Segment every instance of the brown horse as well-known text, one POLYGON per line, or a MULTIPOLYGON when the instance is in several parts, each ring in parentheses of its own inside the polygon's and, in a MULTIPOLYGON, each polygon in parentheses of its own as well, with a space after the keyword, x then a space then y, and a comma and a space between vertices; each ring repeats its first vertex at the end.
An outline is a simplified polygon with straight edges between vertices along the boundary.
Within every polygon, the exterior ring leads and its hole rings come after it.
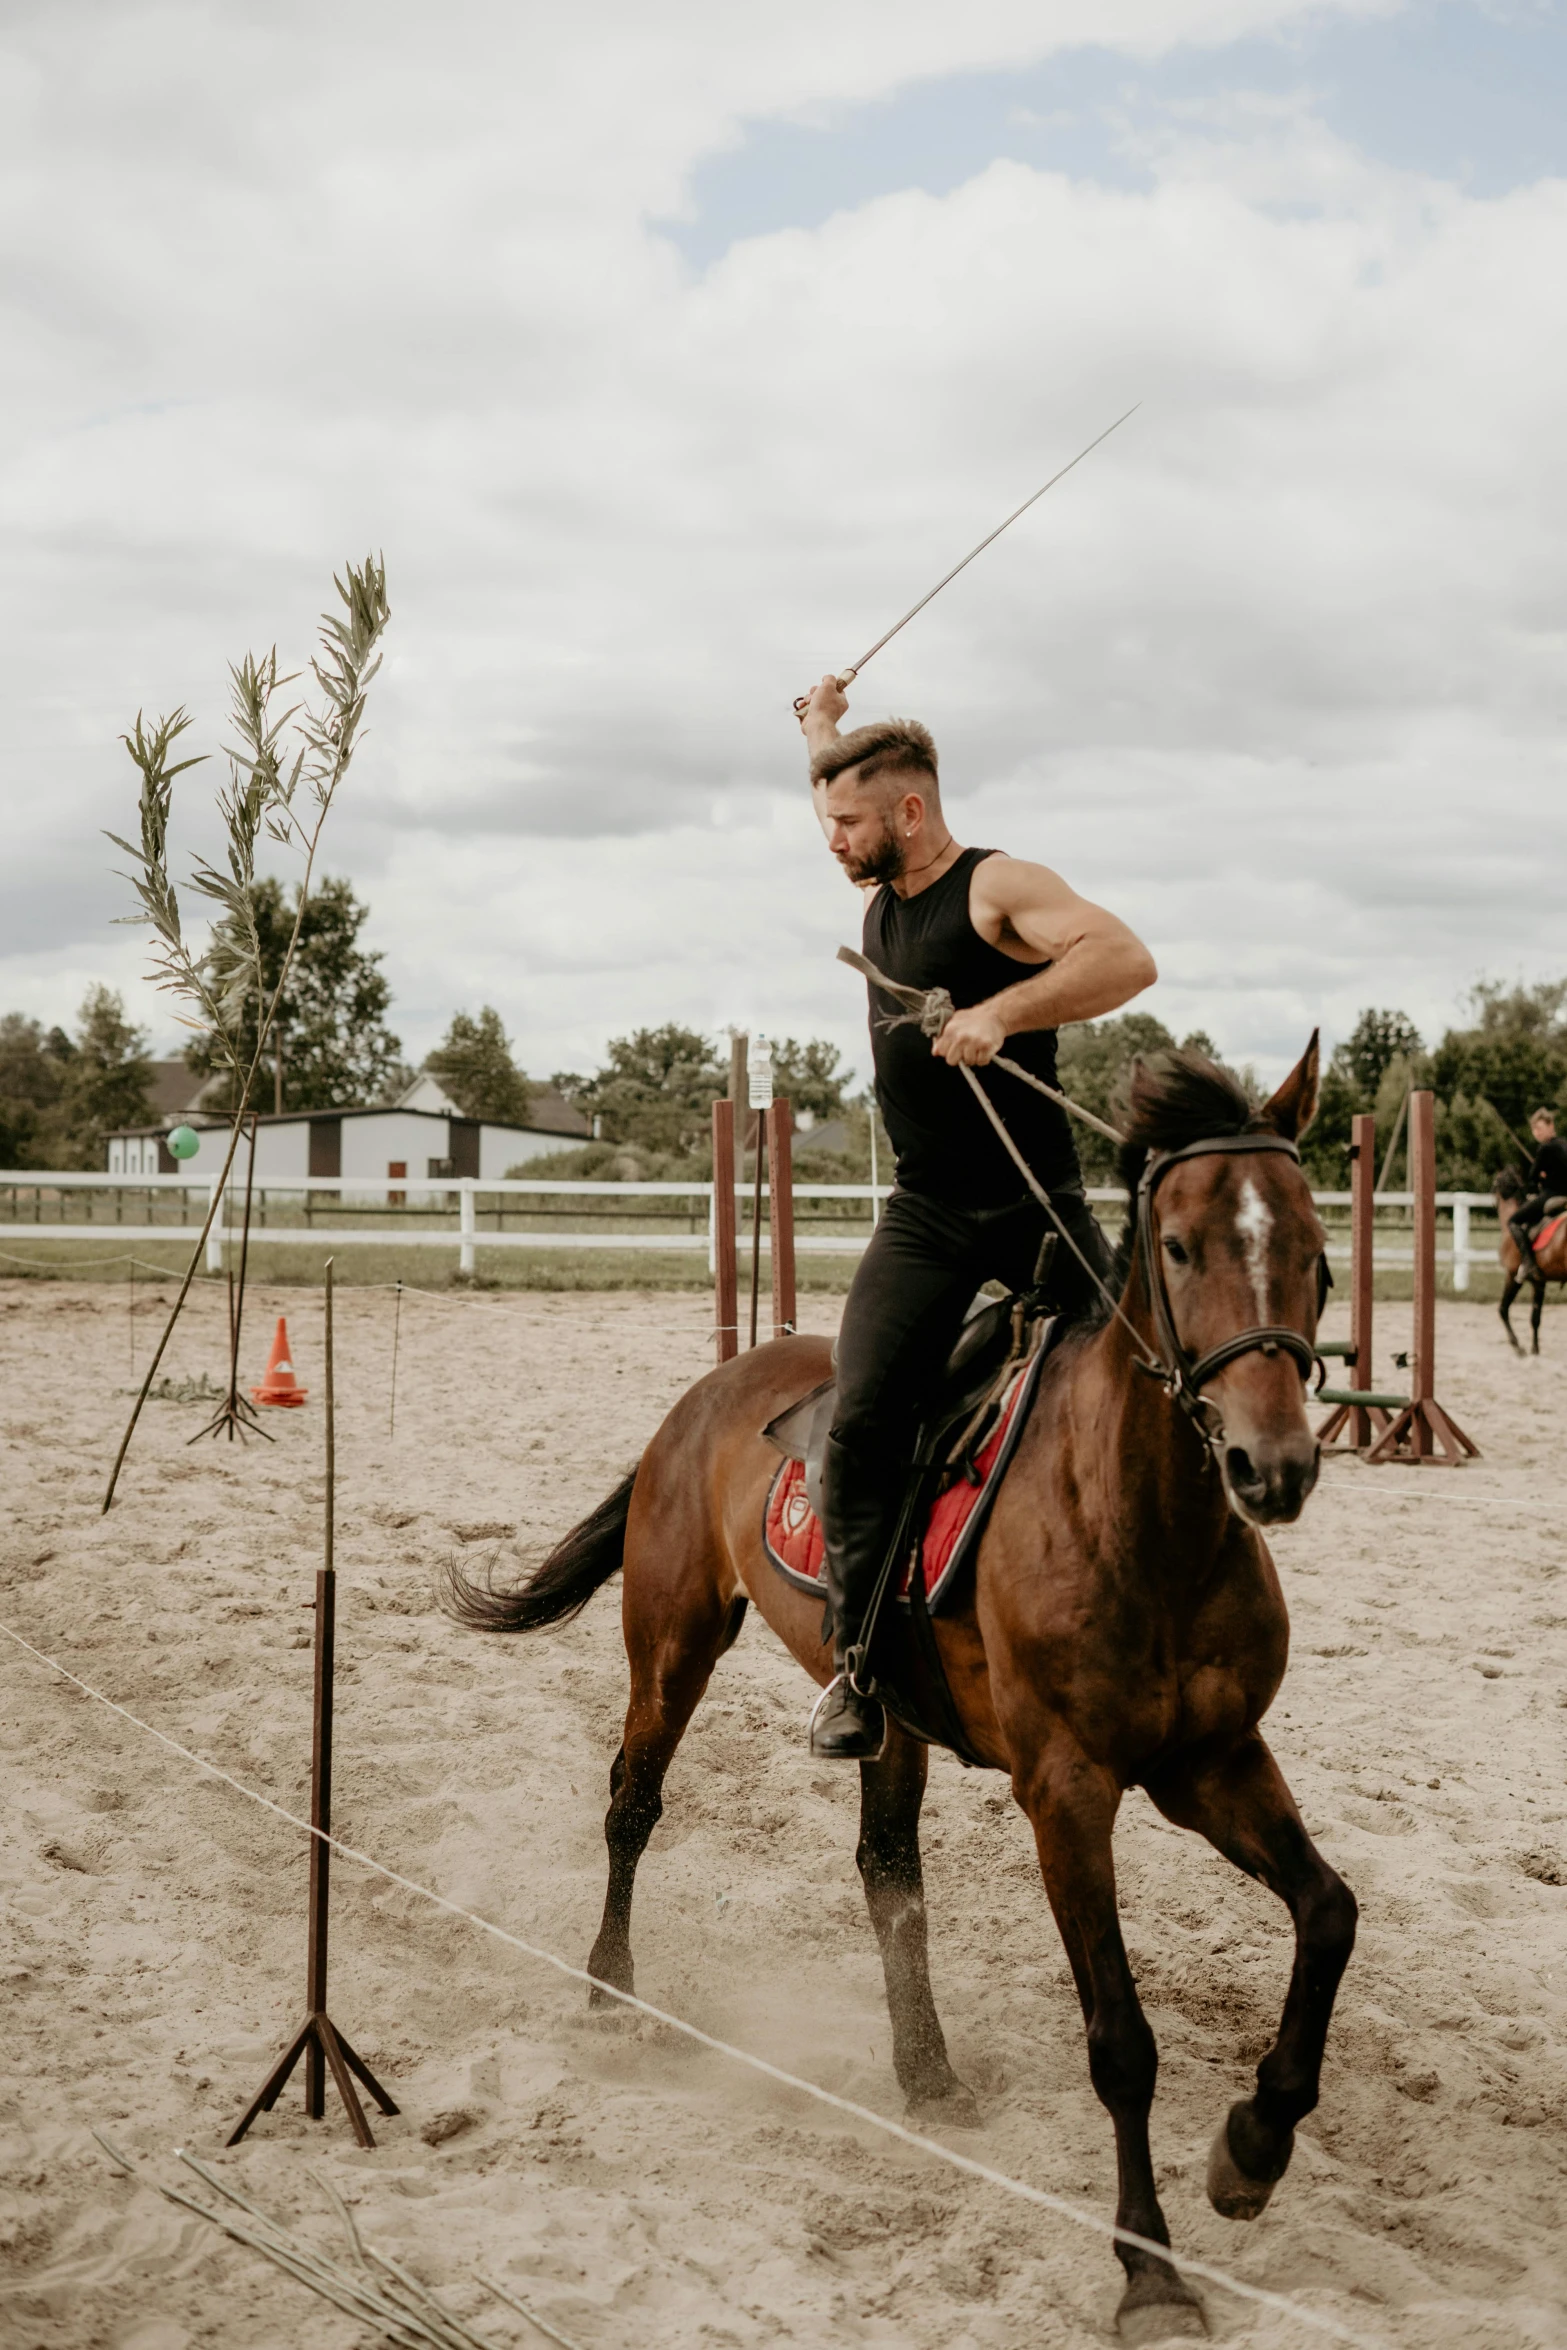
POLYGON ((1567 1283, 1567 1222, 1558 1223, 1543 1249, 1532 1253, 1526 1267, 1508 1224, 1508 1217, 1526 1192, 1515 1169, 1502 1169, 1493 1182, 1493 1195, 1497 1201, 1500 1230, 1499 1257, 1505 1277, 1499 1312, 1513 1350, 1521 1355, 1524 1351, 1511 1325, 1510 1310, 1521 1288, 1527 1283, 1532 1287, 1531 1324, 1533 1354, 1540 1354, 1540 1328, 1547 1286, 1552 1280, 1567 1283))
MULTIPOLYGON (((1136 1071, 1124 1170, 1137 1205, 1114 1277, 1122 1311, 1068 1336, 1046 1361, 1033 1409, 979 1546, 966 1603, 936 1620, 939 1649, 966 1739, 986 1764, 1006 1772, 1028 1821, 1085 2016, 1090 2078, 1115 2125, 1121 2228, 1168 2247, 1147 2135, 1158 2053, 1139 2004, 1118 1920, 1111 1831, 1130 1785, 1280 1896, 1295 1922, 1296 1958, 1277 2039, 1214 2139, 1207 2186, 1221 2213, 1254 2218, 1287 2168, 1296 2124, 1315 2107, 1327 2026, 1356 1931, 1354 1898, 1312 1844, 1259 1726, 1286 1670, 1287 1612, 1260 1525, 1296 1519, 1316 1478, 1318 1452, 1306 1415, 1303 1368, 1313 1357, 1325 1239, 1292 1143, 1316 1108, 1316 1038, 1300 1064, 1260 1111, 1224 1071, 1188 1052, 1136 1071)), ((631 1688, 623 1742, 610 1773, 608 1896, 588 1968, 605 1985, 633 1988, 629 1925, 635 1869, 661 1812, 661 1782, 717 1660, 738 1636, 749 1599, 818 1683, 832 1674, 820 1602, 789 1586, 767 1561, 760 1534, 775 1458, 759 1431, 829 1372, 826 1342, 799 1336, 759 1347, 705 1376, 675 1405, 628 1480, 514 1593, 477 1587, 454 1569, 447 1602, 469 1624, 522 1631, 572 1616, 620 1565, 631 1688)), ((859 1867, 883 1960, 897 2076, 914 2115, 971 2125, 978 2108, 950 2065, 931 1990, 918 1832, 928 1752, 895 1725, 880 1759, 863 1765, 859 1867)), ((1149 2248, 1116 2243, 1128 2280, 1117 2317, 1125 2340, 1203 2333, 1202 2308, 1173 2265, 1149 2248)))

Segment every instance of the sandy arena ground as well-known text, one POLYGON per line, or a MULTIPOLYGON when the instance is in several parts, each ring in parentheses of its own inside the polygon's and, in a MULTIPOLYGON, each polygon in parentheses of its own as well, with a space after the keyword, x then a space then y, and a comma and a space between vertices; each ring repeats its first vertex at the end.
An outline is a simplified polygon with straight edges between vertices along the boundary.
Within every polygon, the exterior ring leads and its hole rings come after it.
MULTIPOLYGON (((1513 1361, 1487 1308, 1442 1308, 1440 1393, 1485 1451, 1461 1473, 1330 1466, 1302 1524, 1277 1540, 1296 1641, 1270 1732, 1309 1823, 1361 1899, 1363 1928, 1330 2041, 1323 2096, 1272 2209, 1249 2231, 1217 2219, 1201 2192, 1206 2144, 1274 2029, 1290 1963, 1286 1918, 1268 1897, 1132 1797, 1118 1835, 1128 1940, 1163 2056, 1153 2142, 1176 2244, 1335 2315, 1368 2341, 1433 2350, 1567 2343, 1567 1874, 1562 1427, 1567 1317, 1549 1315, 1542 1363, 1513 1361)), ((645 2022, 589 2018, 581 1990, 418 1899, 338 1866, 331 2008, 404 2108, 360 2154, 336 2109, 307 2125, 297 2086, 223 2167, 262 2200, 332 2237, 306 2164, 326 2169, 368 2232, 510 2345, 538 2339, 471 2282, 487 2266, 588 2349, 840 2342, 969 2350, 1070 2350, 1107 2340, 1120 2278, 1107 2245, 645 2022)), ((113 2173, 88 2133, 96 2123, 170 2179, 175 2145, 215 2151, 303 2010, 305 1841, 0 1641, 3 1741, 0 2339, 23 2350, 335 2350, 369 2335, 250 2254, 113 2173)), ((561 1632, 509 1644, 460 1632, 431 1606, 432 1567, 458 1544, 531 1559, 611 1484, 709 1354, 705 1297, 518 1295, 404 1302, 396 1441, 386 1428, 391 1300, 340 1292, 338 1832, 399 1870, 580 1963, 603 1896, 601 1821, 625 1688, 614 1593, 561 1632)), ((281 1303, 312 1403, 267 1417, 276 1446, 185 1448, 200 1407, 149 1406, 112 1516, 97 1507, 132 1373, 125 1289, 0 1283, 0 1618, 134 1711, 292 1808, 304 1807, 321 1467, 319 1296, 257 1292, 246 1358, 257 1368, 281 1303)), ((808 1685, 753 1616, 678 1756, 637 1896, 639 1990, 697 2024, 896 2116, 879 1966, 853 1866, 857 1776, 812 1766, 803 1747, 808 1685)), ((984 2127, 951 2140, 1014 2176, 1111 2210, 1112 2133, 1089 2088, 1081 2023, 1023 1822, 1001 1781, 936 1760, 925 1836, 934 1977, 955 2061, 982 2099, 984 2127)), ((1291 2350, 1324 2337, 1209 2293, 1218 2338, 1291 2350)), ((222 1305, 197 1297, 168 1363, 176 1378, 220 1371, 222 1305)), ((1381 1309, 1381 1378, 1408 1311, 1381 1309)), ((143 1296, 135 1358, 144 1365, 158 1311, 143 1296)))

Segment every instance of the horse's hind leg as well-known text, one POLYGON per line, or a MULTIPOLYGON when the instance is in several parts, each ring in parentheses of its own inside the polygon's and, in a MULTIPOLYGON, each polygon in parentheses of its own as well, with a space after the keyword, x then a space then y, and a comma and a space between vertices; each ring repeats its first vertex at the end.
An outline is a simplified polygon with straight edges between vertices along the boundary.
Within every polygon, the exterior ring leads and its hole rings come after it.
POLYGON ((1149 1794, 1170 1820, 1201 1833, 1234 1864, 1275 1892, 1290 1910, 1296 1933, 1295 1961, 1277 2039, 1257 2067, 1257 2093, 1233 2106, 1213 2145, 1208 2172, 1209 2197, 1223 2216, 1250 2220, 1261 2212, 1290 2161, 1295 2127, 1318 2102, 1321 2064, 1337 1988, 1354 1946, 1357 1910, 1353 1895, 1313 1845, 1273 1757, 1260 1735, 1253 1732, 1217 1764, 1173 1773, 1148 1786, 1149 1794))
MULTIPOLYGON (((635 1989, 629 1930, 636 1869, 662 1811, 662 1785, 669 1765, 717 1661, 737 1635, 746 1610, 745 1595, 723 1596, 713 1575, 697 1563, 686 1575, 652 1570, 628 1552, 623 1614, 632 1681, 623 1741, 610 1772, 611 1800, 604 1824, 610 1867, 601 1925, 588 1960, 588 1973, 625 1993, 635 1989)), ((590 2005, 616 2005, 607 1991, 591 1990, 590 2005)))
POLYGON ((929 1764, 926 1747, 891 1724, 881 1758, 861 1763, 861 1827, 856 1857, 882 1958, 892 2033, 894 2070, 912 2116, 975 2127, 980 2117, 974 2097, 951 2068, 930 1985, 926 1918, 918 1829, 929 1764))

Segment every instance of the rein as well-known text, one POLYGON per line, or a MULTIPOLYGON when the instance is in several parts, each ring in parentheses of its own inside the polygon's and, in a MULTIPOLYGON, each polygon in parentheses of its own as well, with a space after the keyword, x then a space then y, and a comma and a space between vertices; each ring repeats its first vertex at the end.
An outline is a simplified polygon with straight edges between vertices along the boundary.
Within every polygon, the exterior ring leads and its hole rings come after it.
MULTIPOLYGON (((1168 1151, 1148 1153, 1138 1184, 1135 1205, 1138 1248, 1158 1349, 1152 1349, 1068 1230, 970 1065, 958 1064, 965 1080, 1029 1189, 1137 1350, 1137 1367, 1160 1382, 1190 1420, 1215 1463, 1223 1434, 1222 1417, 1201 1391, 1222 1367, 1250 1352, 1290 1354, 1308 1385, 1313 1369, 1326 1370, 1316 1348, 1303 1334, 1284 1326, 1258 1325, 1239 1332, 1194 1360, 1175 1329, 1154 1221, 1154 1194, 1164 1175, 1177 1163, 1198 1157, 1282 1153, 1299 1165, 1297 1145, 1280 1135, 1252 1134, 1212 1137, 1168 1151)), ((947 989, 919 990, 890 980, 856 950, 841 946, 837 957, 905 1007, 905 1016, 933 1038, 939 1036, 955 1008, 947 989)), ((1126 1136, 999 1053, 993 1061, 1111 1140, 1124 1144, 1126 1136)))

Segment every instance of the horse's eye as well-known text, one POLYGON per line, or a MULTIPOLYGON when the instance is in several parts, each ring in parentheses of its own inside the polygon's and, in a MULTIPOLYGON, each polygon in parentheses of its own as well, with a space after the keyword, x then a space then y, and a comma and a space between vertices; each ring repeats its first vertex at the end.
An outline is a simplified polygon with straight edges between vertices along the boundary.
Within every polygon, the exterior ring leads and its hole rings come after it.
POLYGON ((1163 1241, 1164 1248, 1172 1262, 1182 1266, 1189 1262, 1188 1252, 1183 1244, 1173 1237, 1165 1237, 1163 1241))

